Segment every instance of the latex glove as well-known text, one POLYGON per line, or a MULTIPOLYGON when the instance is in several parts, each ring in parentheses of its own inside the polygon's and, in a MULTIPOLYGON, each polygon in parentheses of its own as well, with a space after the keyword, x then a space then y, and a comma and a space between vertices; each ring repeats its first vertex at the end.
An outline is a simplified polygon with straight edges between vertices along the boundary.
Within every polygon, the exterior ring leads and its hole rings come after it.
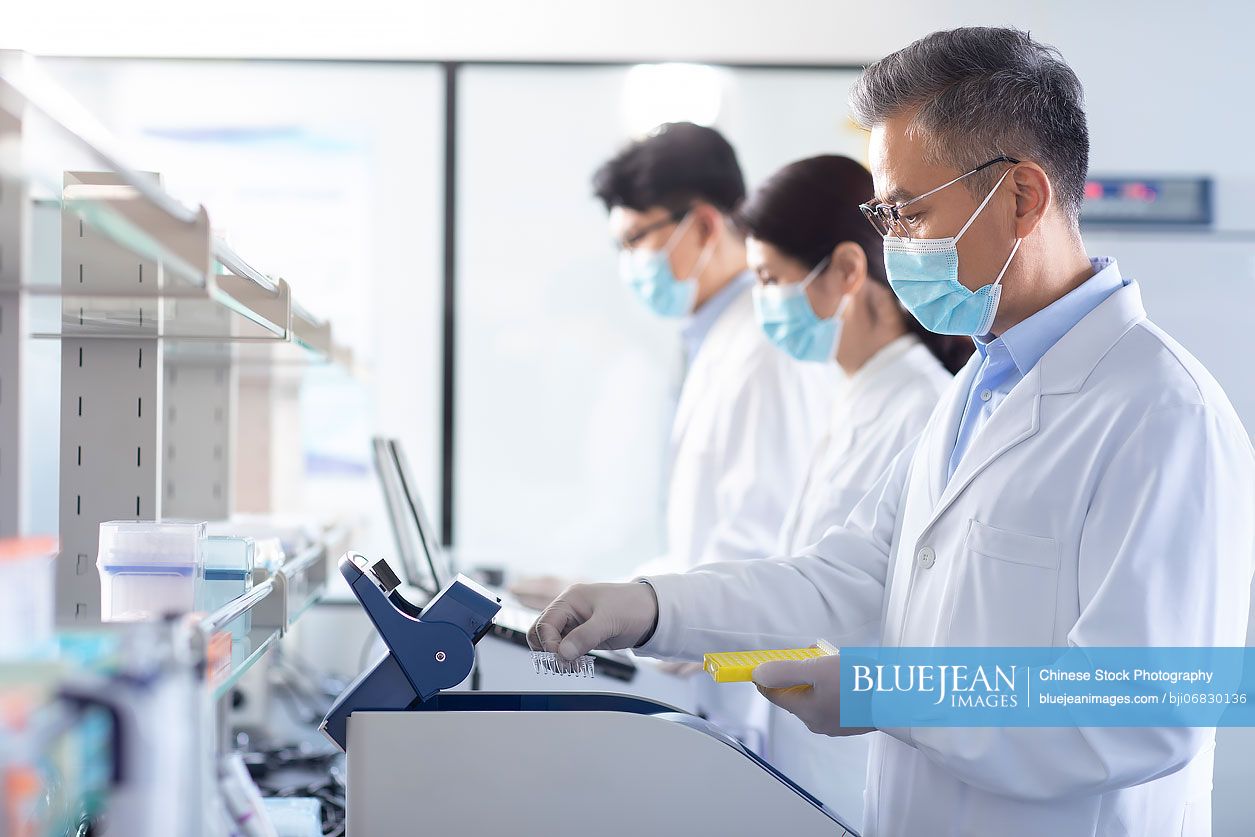
POLYGON ((658 617, 657 598, 651 585, 640 582, 618 583, 576 584, 566 590, 546 608, 528 633, 528 642, 532 649, 554 652, 564 659, 573 660, 595 648, 611 650, 636 647, 652 632, 658 617))
POLYGON ((752 677, 759 690, 769 701, 796 716, 814 733, 835 736, 863 734, 874 728, 843 728, 839 721, 840 699, 840 654, 796 661, 789 660, 767 662, 755 667, 752 677))
POLYGON ((548 606, 561 592, 571 585, 572 580, 555 576, 536 576, 519 579, 508 586, 508 592, 516 598, 525 607, 541 610, 548 606))

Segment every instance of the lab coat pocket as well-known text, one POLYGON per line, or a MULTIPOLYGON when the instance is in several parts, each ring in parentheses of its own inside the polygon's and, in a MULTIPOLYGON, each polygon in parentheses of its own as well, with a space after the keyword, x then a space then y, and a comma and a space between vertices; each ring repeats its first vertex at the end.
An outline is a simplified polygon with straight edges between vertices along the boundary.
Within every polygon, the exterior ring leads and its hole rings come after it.
POLYGON ((1054 539, 997 528, 972 519, 964 542, 955 587, 948 640, 951 645, 975 645, 1040 646, 1052 643, 1056 607, 1059 558, 1057 544, 1054 539))

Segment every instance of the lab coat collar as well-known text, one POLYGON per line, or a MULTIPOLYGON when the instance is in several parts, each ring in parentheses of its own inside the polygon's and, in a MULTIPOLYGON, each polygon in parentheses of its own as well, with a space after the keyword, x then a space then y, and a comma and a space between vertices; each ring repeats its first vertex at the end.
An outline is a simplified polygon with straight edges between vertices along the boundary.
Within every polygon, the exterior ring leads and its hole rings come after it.
POLYGON ((1090 259, 1092 274, 1074 289, 995 338, 992 334, 974 338, 977 349, 983 357, 994 357, 1013 364, 1021 377, 1027 374, 1058 341, 1112 293, 1125 284, 1117 263, 1106 256, 1090 259))
MULTIPOLYGON (((916 335, 908 333, 896 339, 882 348, 852 375, 843 378, 838 393, 837 402, 841 415, 839 421, 851 428, 857 428, 872 423, 881 416, 890 396, 889 392, 899 387, 909 371, 932 356, 916 335), (857 399, 862 409, 845 412, 844 407, 857 399), (917 353, 921 349, 927 357, 921 360, 917 353), (877 405, 877 409, 866 409, 870 405, 877 405)), ((835 409, 833 422, 838 421, 835 409)))
POLYGON ((865 362, 862 367, 857 370, 847 378, 848 385, 852 388, 859 388, 868 385, 878 379, 880 372, 896 363, 899 359, 908 353, 912 347, 920 343, 919 337, 909 332, 900 336, 884 346, 865 362))
POLYGON ((1040 401, 1043 396, 1078 392, 1098 363, 1129 330, 1146 316, 1138 285, 1128 280, 1060 339, 1012 390, 976 436, 953 476, 947 481, 948 463, 972 380, 980 366, 980 357, 974 356, 960 373, 948 394, 938 432, 930 435, 929 463, 931 492, 934 506, 929 526, 933 524, 974 478, 1000 456, 1035 434, 1040 426, 1040 401))
POLYGON ((686 363, 691 366, 715 324, 743 291, 751 287, 755 282, 754 274, 746 270, 734 277, 722 288, 713 295, 698 309, 683 320, 680 331, 685 350, 686 363))
MULTIPOLYGON (((1039 428, 1041 395, 1041 367, 1033 368, 1011 391, 975 436, 952 477, 947 482, 948 460, 954 444, 954 435, 938 456, 943 466, 932 473, 934 496, 940 495, 930 519, 930 527, 972 481, 981 472, 1000 456, 1035 434, 1039 428)), ((961 400, 966 401, 967 389, 963 390, 961 400)), ((957 436, 957 420, 954 431, 957 436)))
POLYGON ((1054 394, 1076 392, 1081 388, 1098 363, 1132 326, 1147 318, 1138 283, 1125 279, 1122 287, 1113 293, 1058 341, 1040 360, 1042 394, 1054 394))

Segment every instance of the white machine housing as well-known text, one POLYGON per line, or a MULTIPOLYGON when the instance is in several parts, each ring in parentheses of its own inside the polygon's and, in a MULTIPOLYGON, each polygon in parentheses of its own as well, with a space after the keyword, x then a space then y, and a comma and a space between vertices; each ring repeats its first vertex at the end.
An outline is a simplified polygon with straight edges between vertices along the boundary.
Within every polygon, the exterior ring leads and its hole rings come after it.
POLYGON ((354 713, 349 720, 348 819, 349 835, 428 833, 470 835, 526 834, 631 837, 653 834, 776 834, 857 837, 857 833, 814 799, 708 722, 683 713, 644 714, 631 711, 371 711, 354 713))

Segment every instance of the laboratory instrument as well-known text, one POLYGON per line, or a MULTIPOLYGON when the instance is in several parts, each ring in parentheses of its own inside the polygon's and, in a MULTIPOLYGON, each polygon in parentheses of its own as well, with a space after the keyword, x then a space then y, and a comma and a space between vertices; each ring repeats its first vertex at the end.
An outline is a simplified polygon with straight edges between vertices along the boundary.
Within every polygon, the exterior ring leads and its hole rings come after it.
POLYGON ((486 634, 500 607, 494 595, 463 576, 455 579, 422 609, 399 594, 400 582, 385 560, 372 561, 350 552, 338 567, 385 643, 387 652, 342 694, 324 720, 322 731, 348 754, 348 829, 350 834, 405 834, 420 824, 428 832, 494 836, 506 828, 517 833, 560 835, 596 833, 610 837, 633 837, 653 833, 775 833, 857 837, 856 832, 833 811, 709 721, 648 699, 605 693, 452 691, 471 672, 477 641, 486 634), (592 824, 586 816, 575 815, 566 800, 577 800, 581 812, 614 812, 592 824), (626 803, 627 791, 644 804, 626 803))
MULTIPOLYGON (((374 464, 379 477, 405 581, 428 598, 456 577, 459 570, 451 555, 443 549, 440 539, 427 514, 399 440, 377 437, 372 440, 374 464)), ((518 603, 505 591, 489 588, 493 596, 501 602, 501 608, 491 626, 491 636, 528 650, 527 632, 541 612, 518 603)), ((590 653, 596 660, 596 675, 631 683, 637 676, 638 666, 630 656, 622 653, 595 651, 590 653)))

